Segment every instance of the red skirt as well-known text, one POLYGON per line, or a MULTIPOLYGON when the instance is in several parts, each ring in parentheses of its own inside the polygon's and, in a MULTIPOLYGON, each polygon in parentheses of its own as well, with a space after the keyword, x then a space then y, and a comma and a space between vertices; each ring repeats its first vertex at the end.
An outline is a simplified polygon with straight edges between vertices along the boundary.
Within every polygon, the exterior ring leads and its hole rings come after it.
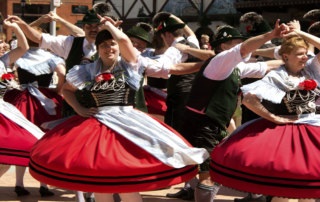
POLYGON ((50 115, 41 104, 39 100, 37 98, 30 94, 28 90, 26 89, 23 91, 18 90, 14 89, 7 92, 4 96, 4 100, 12 104, 13 105, 22 112, 22 113, 28 120, 44 130, 41 126, 42 123, 59 119, 63 116, 61 114, 62 106, 62 102, 63 98, 58 94, 53 91, 46 88, 39 88, 39 89, 47 98, 51 99, 55 102, 56 106, 56 115, 50 115))
POLYGON ((23 166, 28 166, 30 153, 32 146, 39 140, 26 130, 18 125, 14 122, 1 114, 0 115, 0 164, 5 164, 23 166))
POLYGON ((145 98, 146 104, 148 108, 148 113, 152 114, 165 115, 167 108, 166 103, 166 99, 163 97, 150 90, 145 88, 144 91, 145 98))
POLYGON ((36 179, 47 184, 63 188, 90 192, 113 193, 123 193, 144 191, 157 189, 166 187, 192 179, 197 174, 198 170, 197 165, 188 166, 178 169, 168 166, 164 164, 147 152, 94 118, 85 118, 78 116, 74 116, 45 134, 45 136, 37 142, 31 152, 30 171, 31 175, 36 179))
POLYGON ((297 124, 277 125, 269 121, 262 119, 257 120, 233 135, 228 139, 220 143, 213 151, 211 155, 210 174, 213 180, 226 186, 248 192, 274 196, 294 198, 320 198, 320 127, 303 124, 297 124))

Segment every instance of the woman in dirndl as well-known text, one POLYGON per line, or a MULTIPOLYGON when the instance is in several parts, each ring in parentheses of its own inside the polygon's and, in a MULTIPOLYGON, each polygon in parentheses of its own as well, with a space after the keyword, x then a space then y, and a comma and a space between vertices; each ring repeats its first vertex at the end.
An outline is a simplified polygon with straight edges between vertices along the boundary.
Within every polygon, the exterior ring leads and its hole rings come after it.
POLYGON ((320 81, 320 54, 307 58, 308 42, 320 48, 320 39, 290 26, 289 37, 284 39, 279 52, 284 62, 282 66, 266 75, 262 80, 246 85, 241 88, 244 95, 243 103, 251 110, 261 116, 262 118, 251 121, 241 126, 228 138, 222 142, 213 150, 210 174, 215 181, 229 187, 247 192, 275 196, 273 201, 286 201, 290 198, 298 198, 305 201, 312 201, 320 196, 320 172, 319 168, 320 162, 320 115, 315 113, 316 109, 315 100, 319 97, 320 91, 319 87, 320 81))
POLYGON ((139 70, 136 53, 129 38, 116 27, 118 23, 107 17, 101 19, 103 31, 99 32, 95 42, 99 53, 99 58, 95 63, 75 66, 68 72, 63 90, 66 101, 71 105, 78 114, 52 129, 34 146, 31 156, 30 171, 32 176, 42 182, 64 188, 89 192, 95 192, 95 201, 113 201, 112 193, 119 193, 123 201, 142 201, 139 191, 153 190, 166 187, 186 181, 194 177, 198 171, 197 165, 204 161, 208 157, 208 153, 202 148, 193 148, 187 141, 171 128, 141 111, 133 108, 135 91, 139 89, 139 83, 142 77, 139 70))

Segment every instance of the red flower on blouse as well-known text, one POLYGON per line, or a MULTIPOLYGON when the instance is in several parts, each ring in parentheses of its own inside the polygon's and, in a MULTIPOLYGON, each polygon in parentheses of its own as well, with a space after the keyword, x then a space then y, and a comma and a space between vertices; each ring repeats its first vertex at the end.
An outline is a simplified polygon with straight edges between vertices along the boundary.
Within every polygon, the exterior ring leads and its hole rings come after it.
POLYGON ((1 76, 1 80, 6 80, 11 81, 9 80, 14 80, 15 77, 14 74, 10 73, 5 73, 7 74, 4 74, 1 76))
POLYGON ((312 90, 316 88, 317 86, 317 82, 311 79, 307 79, 309 80, 304 80, 304 81, 299 83, 299 89, 302 90, 312 90))
POLYGON ((112 79, 114 79, 114 75, 110 73, 103 73, 95 77, 95 81, 97 82, 104 81, 108 81, 112 79))

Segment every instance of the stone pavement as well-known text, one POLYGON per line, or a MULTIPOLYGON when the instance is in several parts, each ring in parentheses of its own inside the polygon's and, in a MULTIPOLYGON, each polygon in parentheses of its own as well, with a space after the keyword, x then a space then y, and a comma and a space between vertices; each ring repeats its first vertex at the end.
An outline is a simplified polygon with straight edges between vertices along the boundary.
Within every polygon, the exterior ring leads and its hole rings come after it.
MULTIPOLYGON (((28 171, 25 173, 24 184, 27 190, 31 193, 29 196, 17 197, 14 191, 15 181, 15 173, 14 166, 12 166, 7 173, 4 174, 0 179, 0 202, 38 202, 57 202, 55 201, 66 202, 75 201, 75 197, 73 191, 52 187, 49 188, 55 193, 55 196, 49 197, 41 197, 39 193, 39 182, 32 178, 28 171)), ((144 202, 188 202, 186 201, 177 199, 165 198, 166 193, 174 193, 178 191, 183 187, 183 183, 169 188, 155 191, 141 192, 144 202)), ((225 202, 232 201, 236 197, 241 197, 247 194, 240 192, 223 187, 219 192, 217 198, 216 202, 225 202)))

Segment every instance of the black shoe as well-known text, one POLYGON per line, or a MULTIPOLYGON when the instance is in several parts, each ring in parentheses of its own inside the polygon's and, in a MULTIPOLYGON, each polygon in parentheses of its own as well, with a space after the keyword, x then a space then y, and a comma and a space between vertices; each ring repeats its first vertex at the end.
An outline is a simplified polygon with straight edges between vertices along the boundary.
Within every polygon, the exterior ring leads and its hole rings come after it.
POLYGON ((166 197, 173 198, 180 198, 184 200, 190 200, 194 198, 194 190, 192 188, 189 188, 185 189, 181 189, 179 192, 175 193, 170 193, 166 194, 166 197))
POLYGON ((194 190, 192 188, 188 188, 187 190, 187 194, 183 195, 182 198, 184 200, 194 200, 194 190))
POLYGON ((17 196, 21 196, 28 195, 31 193, 23 187, 19 186, 16 186, 14 192, 16 192, 17 196))
POLYGON ((262 195, 262 196, 256 198, 252 198, 252 195, 250 194, 245 197, 243 198, 236 198, 235 197, 234 202, 266 202, 266 197, 262 195))
POLYGON ((49 189, 45 187, 41 186, 39 190, 39 191, 41 195, 41 197, 53 196, 55 194, 53 192, 49 191, 49 189))
POLYGON ((86 202, 95 202, 95 199, 93 198, 86 198, 86 202))

